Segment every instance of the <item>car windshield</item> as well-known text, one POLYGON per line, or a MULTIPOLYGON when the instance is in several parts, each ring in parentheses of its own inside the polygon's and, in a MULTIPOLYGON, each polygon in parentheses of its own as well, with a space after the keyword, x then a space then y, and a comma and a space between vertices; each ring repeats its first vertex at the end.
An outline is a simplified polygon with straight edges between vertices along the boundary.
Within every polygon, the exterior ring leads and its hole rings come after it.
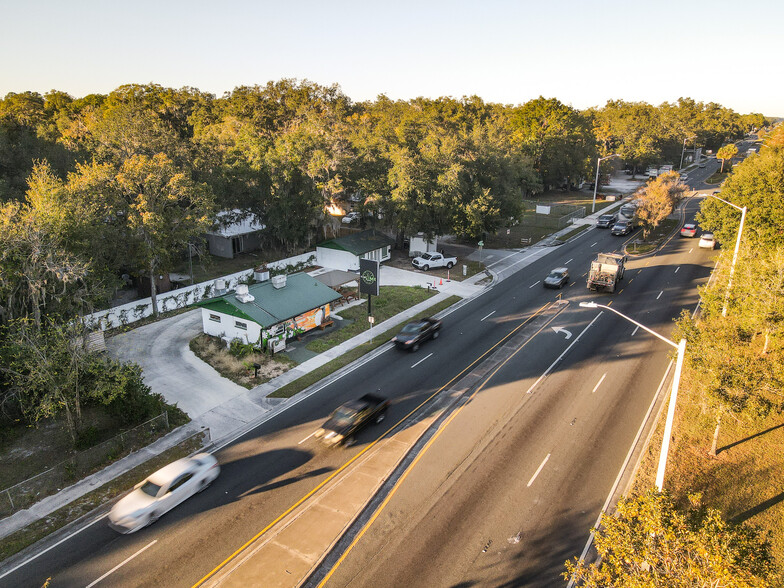
POLYGON ((139 489, 146 494, 154 498, 157 497, 159 491, 161 487, 148 480, 139 489))
POLYGON ((684 229, 689 230, 695 229, 695 225, 690 224, 686 224, 685 226, 684 224, 684 229))
POLYGON ((345 407, 340 407, 334 411, 331 418, 339 423, 340 425, 350 423, 354 418, 358 411, 345 407))
POLYGON ((431 254, 427 253, 424 253, 421 257, 426 260, 431 260, 432 258, 431 254))
POLYGON ((400 332, 402 334, 410 334, 417 333, 420 329, 423 323, 409 323, 402 328, 400 332))
POLYGON ((560 279, 563 277, 563 273, 558 271, 552 271, 548 277, 548 278, 553 279, 560 279))
POLYGON ((610 221, 614 218, 613 217, 612 215, 601 215, 599 219, 599 220, 604 221, 610 221))

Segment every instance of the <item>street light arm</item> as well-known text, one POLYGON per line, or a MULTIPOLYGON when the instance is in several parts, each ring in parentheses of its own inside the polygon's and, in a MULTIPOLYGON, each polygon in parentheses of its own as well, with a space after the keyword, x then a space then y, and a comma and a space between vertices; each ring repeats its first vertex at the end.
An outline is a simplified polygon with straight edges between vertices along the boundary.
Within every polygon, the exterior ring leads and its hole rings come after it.
POLYGON ((600 166, 601 161, 614 157, 619 156, 616 154, 612 154, 607 156, 598 158, 595 178, 594 187, 592 206, 592 213, 596 212, 595 211, 595 207, 597 191, 600 166))
POLYGON ((580 306, 591 308, 602 308, 610 311, 622 317, 651 334, 675 348, 678 348, 677 344, 631 318, 616 310, 608 306, 594 303, 582 303, 581 301, 580 306))

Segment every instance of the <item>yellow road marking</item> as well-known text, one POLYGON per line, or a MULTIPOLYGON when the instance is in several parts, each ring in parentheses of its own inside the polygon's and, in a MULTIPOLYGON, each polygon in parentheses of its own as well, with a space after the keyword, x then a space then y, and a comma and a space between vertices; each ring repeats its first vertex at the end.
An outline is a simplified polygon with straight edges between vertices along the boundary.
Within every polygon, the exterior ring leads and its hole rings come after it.
POLYGON ((317 492, 382 439, 392 430, 412 415, 428 402, 496 348, 507 340, 534 318, 553 303, 548 302, 537 310, 524 321, 490 348, 411 411, 365 448, 344 464, 265 527, 230 555, 210 572, 194 584, 192 588, 196 588, 209 579, 235 558, 250 545, 296 508, 317 492))
POLYGON ((393 496, 423 455, 425 454, 439 436, 464 408, 492 379, 499 370, 551 323, 551 319, 500 364, 496 368, 477 388, 469 397, 467 401, 450 415, 426 444, 397 482, 375 512, 363 527, 352 542, 319 584, 317 588, 322 588, 356 545, 390 501, 393 496))

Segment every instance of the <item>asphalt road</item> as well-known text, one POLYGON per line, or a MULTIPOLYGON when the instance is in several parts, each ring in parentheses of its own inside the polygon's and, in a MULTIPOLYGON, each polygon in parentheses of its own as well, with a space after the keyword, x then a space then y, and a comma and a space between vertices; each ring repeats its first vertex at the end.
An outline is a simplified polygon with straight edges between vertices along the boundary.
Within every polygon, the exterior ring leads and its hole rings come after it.
MULTIPOLYGON (((571 306, 552 324, 573 333, 572 341, 564 339, 563 331, 551 331, 539 337, 533 349, 522 348, 459 413, 425 453, 345 558, 328 576, 327 586, 563 586, 564 560, 579 557, 625 461, 669 363, 669 347, 611 312, 578 308, 580 299, 597 299, 578 284, 566 294, 571 306), (539 377, 579 334, 579 339, 548 376, 537 384, 539 377)), ((697 248, 696 241, 674 238, 661 254, 631 263, 623 291, 612 297, 613 307, 661 333, 668 333, 682 308, 693 309, 698 299, 695 286, 708 280, 713 255, 697 248)))
MULTIPOLYGON (((356 446, 339 450, 322 448, 309 436, 336 406, 369 391, 387 395, 393 402, 384 425, 398 420, 467 367, 559 292, 543 289, 541 281, 553 267, 565 265, 571 269, 574 282, 561 293, 573 302, 562 324, 575 334, 597 314, 576 308, 577 300, 598 298, 586 289, 583 275, 596 252, 616 250, 625 239, 591 229, 446 316, 441 337, 424 345, 415 355, 390 349, 301 401, 216 454, 223 471, 212 487, 161 518, 156 524, 133 535, 122 536, 109 529, 104 518, 64 538, 37 546, 48 551, 0 579, 1 586, 41 586, 50 577, 50 586, 191 586, 385 430, 382 426, 371 427, 360 435, 356 446)), ((471 404, 485 407, 489 421, 469 419, 461 446, 467 451, 472 439, 488 439, 479 470, 486 481, 477 495, 476 480, 455 486, 465 510, 477 513, 468 518, 477 536, 491 536, 484 516, 506 519, 506 514, 480 509, 478 505, 500 504, 515 512, 509 493, 488 483, 501 479, 491 473, 510 464, 522 480, 550 452, 553 466, 557 455, 577 456, 557 467, 543 468, 538 485, 553 503, 544 511, 528 498, 515 515, 515 525, 534 520, 538 549, 544 554, 551 522, 542 515, 560 513, 569 537, 558 553, 572 553, 572 546, 583 542, 607 493, 606 482, 615 476, 616 460, 628 450, 627 436, 639 426, 639 415, 662 376, 667 350, 638 338, 629 344, 629 328, 603 315, 586 335, 593 343, 575 348, 562 365, 531 398, 533 410, 517 407, 516 395, 493 388, 471 404), (481 425, 515 413, 528 433, 513 428, 500 437, 515 440, 512 445, 501 443, 481 425), (584 407, 585 386, 593 386, 597 371, 606 370, 607 399, 584 407), (621 355, 604 367, 594 353, 621 355), (556 485, 547 481, 557 470, 570 473, 556 485), (564 427, 582 434, 552 436, 564 427), (494 491, 494 500, 484 500, 480 492, 494 491)), ((696 301, 695 283, 708 278, 708 256, 692 243, 695 252, 683 255, 679 273, 670 275, 674 264, 663 256, 632 262, 625 290, 613 297, 597 296, 634 315, 653 329, 667 331, 672 316, 696 301)), ((538 376, 565 348, 565 334, 544 333, 498 374, 506 386, 518 392, 538 376)), ((477 537, 473 537, 461 558, 460 574, 472 577, 482 569, 466 563, 477 537)), ((432 554, 443 567, 453 560, 453 554, 448 550, 432 554)), ((543 554, 534 567, 553 571, 543 554)), ((424 527, 439 540, 444 540, 438 529, 424 527)), ((505 569, 515 578, 511 559, 505 569)))

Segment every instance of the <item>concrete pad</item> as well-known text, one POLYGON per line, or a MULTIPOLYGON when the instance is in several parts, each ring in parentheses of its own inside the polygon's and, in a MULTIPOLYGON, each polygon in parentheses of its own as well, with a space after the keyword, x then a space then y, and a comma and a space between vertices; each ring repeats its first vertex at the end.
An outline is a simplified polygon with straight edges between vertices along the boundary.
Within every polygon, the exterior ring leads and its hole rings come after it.
POLYGON ((293 521, 274 538, 274 544, 283 546, 295 553, 313 565, 319 561, 332 545, 341 535, 357 514, 356 512, 347 513, 338 511, 316 504, 308 509, 307 516, 300 516, 293 521))
POLYGON ((243 588, 254 586, 263 586, 269 588, 290 588, 297 585, 310 571, 312 563, 304 559, 298 554, 285 547, 273 543, 264 545, 265 549, 249 554, 248 559, 242 559, 236 568, 232 568, 229 572, 217 574, 215 578, 208 581, 204 586, 221 586, 243 588))
POLYGON ((353 519, 369 500, 383 480, 384 476, 379 476, 377 471, 371 473, 361 470, 357 470, 352 472, 342 480, 337 486, 318 498, 317 503, 320 508, 339 513, 343 516, 353 519))

